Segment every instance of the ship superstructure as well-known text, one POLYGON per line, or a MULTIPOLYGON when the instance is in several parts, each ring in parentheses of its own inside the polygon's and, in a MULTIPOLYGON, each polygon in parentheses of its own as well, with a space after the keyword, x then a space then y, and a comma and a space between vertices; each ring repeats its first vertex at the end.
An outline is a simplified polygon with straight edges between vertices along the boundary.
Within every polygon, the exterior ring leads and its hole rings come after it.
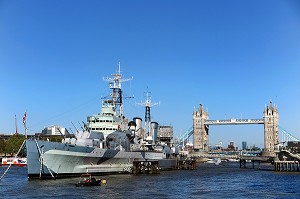
POLYGON ((104 77, 103 80, 109 82, 109 87, 112 91, 109 96, 103 98, 101 110, 100 114, 89 116, 87 118, 87 122, 86 127, 88 131, 103 133, 105 139, 109 133, 119 130, 126 130, 128 123, 128 119, 125 118, 123 114, 123 106, 122 99, 123 101, 122 92, 122 82, 131 81, 134 78, 123 79, 120 69, 120 62, 119 64, 117 73, 113 74, 112 73, 112 77, 104 77))

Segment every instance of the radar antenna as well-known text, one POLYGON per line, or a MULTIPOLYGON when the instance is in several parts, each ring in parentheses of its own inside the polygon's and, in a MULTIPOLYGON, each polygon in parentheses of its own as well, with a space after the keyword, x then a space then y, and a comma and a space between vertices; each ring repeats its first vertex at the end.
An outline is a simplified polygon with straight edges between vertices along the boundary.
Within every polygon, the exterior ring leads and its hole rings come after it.
POLYGON ((110 103, 115 107, 116 115, 120 115, 121 116, 123 115, 122 96, 122 90, 121 83, 129 81, 133 79, 133 77, 125 79, 122 79, 122 76, 120 68, 120 63, 119 61, 118 70, 116 74, 112 74, 113 77, 103 77, 103 80, 108 82, 109 84, 110 89, 112 89, 111 98, 112 99, 105 101, 110 103))
POLYGON ((138 105, 145 106, 145 132, 146 132, 149 137, 150 135, 150 127, 151 121, 150 108, 156 105, 160 105, 160 103, 158 102, 152 103, 151 100, 151 92, 148 92, 148 88, 147 87, 147 92, 145 92, 146 98, 147 99, 143 102, 137 103, 138 105))

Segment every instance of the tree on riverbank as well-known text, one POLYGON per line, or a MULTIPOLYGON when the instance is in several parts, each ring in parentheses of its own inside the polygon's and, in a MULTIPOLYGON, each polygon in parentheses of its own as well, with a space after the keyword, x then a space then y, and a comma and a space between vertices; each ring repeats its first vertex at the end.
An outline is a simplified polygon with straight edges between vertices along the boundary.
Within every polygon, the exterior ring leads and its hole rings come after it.
POLYGON ((3 154, 5 155, 6 141, 4 140, 0 140, 0 157, 2 153, 3 154))
MULTIPOLYGON (((16 154, 20 148, 22 144, 25 139, 25 135, 17 134, 13 134, 9 139, 5 141, 6 140, 1 140, 0 143, 0 154, 4 154, 5 156, 7 155, 12 156, 16 154)), ((18 155, 19 156, 24 156, 24 149, 22 149, 18 155)))

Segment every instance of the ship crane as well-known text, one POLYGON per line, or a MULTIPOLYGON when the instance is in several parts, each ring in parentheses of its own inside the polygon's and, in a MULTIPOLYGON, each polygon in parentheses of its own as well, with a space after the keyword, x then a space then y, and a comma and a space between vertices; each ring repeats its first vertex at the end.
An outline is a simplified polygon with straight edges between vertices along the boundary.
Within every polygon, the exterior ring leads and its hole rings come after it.
POLYGON ((150 137, 153 135, 150 135, 150 130, 151 118, 150 111, 151 107, 156 106, 154 105, 158 105, 161 103, 157 102, 152 103, 151 100, 151 92, 147 92, 149 91, 145 92, 146 98, 147 99, 143 102, 137 103, 138 105, 145 106, 145 132, 148 137, 150 136, 150 137))
MULTIPOLYGON (((115 108, 116 114, 120 116, 124 115, 123 114, 122 95, 122 82, 126 82, 132 80, 133 78, 133 77, 125 79, 122 79, 122 76, 120 68, 120 63, 119 61, 118 70, 116 74, 112 74, 113 77, 103 77, 103 80, 109 83, 109 88, 113 90, 111 96, 111 103, 115 108)), ((131 96, 130 98, 132 98, 131 96)))

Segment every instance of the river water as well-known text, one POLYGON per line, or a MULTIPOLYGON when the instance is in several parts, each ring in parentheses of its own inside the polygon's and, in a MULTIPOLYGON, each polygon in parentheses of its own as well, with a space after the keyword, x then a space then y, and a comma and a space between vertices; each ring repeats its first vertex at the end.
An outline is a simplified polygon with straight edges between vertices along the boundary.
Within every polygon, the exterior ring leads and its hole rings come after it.
MULTIPOLYGON (((246 165, 250 168, 239 168, 239 163, 223 163, 218 166, 211 164, 198 164, 196 170, 186 170, 164 171, 156 175, 132 175, 128 174, 101 176, 96 177, 108 180, 106 185, 90 187, 76 187, 74 183, 78 182, 79 178, 72 178, 52 180, 27 180, 27 167, 11 167, 0 183, 0 198, 65 198, 111 198, 115 199, 120 198, 132 199, 147 198, 198 198, 206 198, 204 199, 216 198, 300 198, 300 172, 274 172, 272 167, 265 165, 261 165, 261 169, 252 169, 252 164, 246 165)), ((7 167, 0 167, 0 175, 2 175, 7 167)))

